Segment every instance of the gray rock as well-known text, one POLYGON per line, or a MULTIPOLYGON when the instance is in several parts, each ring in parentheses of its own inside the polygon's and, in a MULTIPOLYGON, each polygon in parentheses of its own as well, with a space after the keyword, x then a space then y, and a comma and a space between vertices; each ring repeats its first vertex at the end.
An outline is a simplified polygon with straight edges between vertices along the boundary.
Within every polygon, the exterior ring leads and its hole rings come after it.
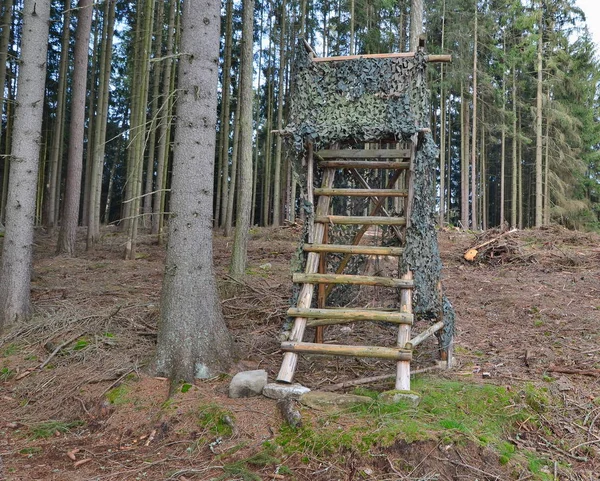
POLYGON ((255 396, 259 396, 262 392, 268 380, 266 370, 253 370, 251 371, 245 371, 237 373, 230 382, 229 391, 229 396, 232 398, 242 398, 255 396))
POLYGON ((369 404, 374 401, 369 397, 350 394, 344 394, 329 392, 316 392, 310 392, 302 395, 299 400, 302 404, 313 409, 324 410, 326 411, 343 409, 354 406, 358 404, 369 404))
POLYGON ((410 391, 405 391, 393 390, 391 391, 386 391, 379 394, 379 400, 385 403, 394 404, 399 402, 403 402, 413 407, 417 407, 420 401, 420 397, 417 393, 410 391))
POLYGON ((302 395, 310 391, 310 389, 306 387, 299 384, 291 384, 269 383, 264 388, 262 392, 264 396, 268 397, 268 398, 280 400, 281 399, 299 399, 301 395, 302 395))

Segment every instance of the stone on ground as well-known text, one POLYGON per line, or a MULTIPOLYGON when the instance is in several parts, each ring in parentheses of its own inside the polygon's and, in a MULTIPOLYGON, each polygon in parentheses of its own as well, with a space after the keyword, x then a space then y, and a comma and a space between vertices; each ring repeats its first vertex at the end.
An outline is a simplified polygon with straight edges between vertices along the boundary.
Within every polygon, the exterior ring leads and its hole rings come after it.
POLYGON ((253 370, 251 371, 244 371, 236 374, 231 381, 229 388, 229 396, 232 398, 242 398, 256 396, 260 396, 268 380, 266 370, 253 370))
POLYGON ((264 387, 263 391, 263 395, 269 398, 274 399, 299 399, 301 395, 302 395, 310 391, 310 389, 300 384, 291 384, 273 383, 269 383, 264 387))
POLYGON ((313 391, 302 395, 299 400, 303 405, 311 408, 326 411, 344 409, 360 404, 369 404, 374 401, 370 397, 350 394, 344 394, 329 392, 318 392, 313 391))
POLYGON ((420 399, 419 395, 412 391, 405 391, 393 390, 391 391, 386 391, 379 394, 379 400, 385 403, 392 404, 402 402, 414 407, 418 406, 420 399))

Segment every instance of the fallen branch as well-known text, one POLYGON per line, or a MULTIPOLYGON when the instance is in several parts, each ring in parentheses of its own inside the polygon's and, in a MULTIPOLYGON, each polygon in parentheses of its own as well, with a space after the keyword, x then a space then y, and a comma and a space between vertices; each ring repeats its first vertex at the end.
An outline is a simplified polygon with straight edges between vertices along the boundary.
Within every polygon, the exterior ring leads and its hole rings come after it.
POLYGON ((596 369, 592 368, 588 369, 578 369, 558 367, 552 365, 547 368, 548 372, 553 372, 565 374, 571 374, 589 376, 600 376, 600 369, 596 369))

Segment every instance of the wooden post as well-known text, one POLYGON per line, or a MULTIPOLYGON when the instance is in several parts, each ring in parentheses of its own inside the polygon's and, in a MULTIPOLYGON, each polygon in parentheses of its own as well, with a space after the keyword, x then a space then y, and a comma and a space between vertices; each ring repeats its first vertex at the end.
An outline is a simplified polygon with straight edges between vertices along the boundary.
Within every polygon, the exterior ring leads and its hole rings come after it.
MULTIPOLYGON (((318 297, 317 302, 318 308, 325 308, 327 295, 326 290, 327 284, 319 284, 318 289, 318 297)), ((315 333, 315 343, 324 343, 324 326, 317 326, 315 333)), ((326 274, 326 253, 321 253, 320 257, 319 266, 319 274, 326 274)), ((328 236, 329 224, 324 224, 323 244, 328 244, 328 236)))
MULTIPOLYGON (((282 382, 291 383, 296 369, 298 358, 298 354, 294 352, 285 352, 280 370, 276 380, 282 382)), ((300 308, 308 308, 311 306, 314 289, 314 284, 310 283, 305 283, 302 287, 299 294, 297 305, 300 308)), ((306 328, 307 318, 296 318, 289 339, 292 342, 301 342, 306 328)), ((309 274, 317 272, 321 255, 316 252, 308 252, 305 273, 309 274)), ((309 202, 313 199, 312 180, 312 145, 309 143, 308 156, 308 195, 309 202)), ((316 215, 324 215, 328 213, 330 202, 330 197, 322 195, 319 199, 316 211, 316 215)), ((311 230, 313 233, 312 238, 312 242, 317 243, 321 243, 324 235, 324 224, 313 224, 311 230)), ((331 169, 327 169, 324 173, 323 178, 323 186, 328 187, 332 187, 335 174, 335 170, 331 169)))
MULTIPOLYGON (((407 391, 410 390, 410 360, 408 361, 403 360, 397 362, 397 370, 395 388, 397 390, 407 391)), ((401 289, 400 294, 400 312, 405 313, 412 314, 412 293, 410 289, 401 289)), ((399 326, 397 341, 397 346, 404 348, 406 344, 410 341, 411 327, 412 326, 405 324, 399 326)), ((413 276, 411 271, 409 271, 401 277, 402 279, 408 281, 412 281, 413 276)))

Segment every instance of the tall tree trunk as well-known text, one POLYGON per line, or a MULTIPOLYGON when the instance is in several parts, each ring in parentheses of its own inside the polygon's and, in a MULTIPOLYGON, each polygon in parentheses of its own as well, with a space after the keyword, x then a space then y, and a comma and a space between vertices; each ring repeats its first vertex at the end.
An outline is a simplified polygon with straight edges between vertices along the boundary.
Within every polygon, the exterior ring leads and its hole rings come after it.
POLYGON ((186 60, 179 62, 179 96, 177 104, 171 203, 172 216, 169 225, 169 233, 155 366, 158 374, 169 377, 173 383, 211 377, 218 373, 226 371, 232 362, 233 344, 223 318, 214 276, 212 250, 212 231, 215 141, 218 71, 214 62, 219 53, 220 2, 213 1, 186 0, 183 4, 182 44, 181 51, 186 60))
POLYGON ((502 67, 503 71, 502 80, 502 99, 501 122, 501 145, 500 168, 500 209, 499 213, 500 219, 500 228, 503 229, 505 225, 505 199, 506 177, 506 108, 507 85, 506 82, 506 64, 505 60, 506 52, 506 42, 505 33, 503 33, 503 62, 502 67))
POLYGON ((481 204, 480 215, 482 227, 483 231, 487 230, 488 222, 488 200, 487 161, 486 157, 487 153, 486 149, 485 126, 485 108, 481 107, 481 137, 480 142, 481 146, 480 177, 481 204))
POLYGON ((109 176, 109 181, 107 193, 107 197, 105 205, 103 220, 104 224, 108 224, 110 217, 110 212, 112 201, 112 197, 114 185, 114 180, 116 171, 117 163, 115 158, 112 165, 109 176))
MULTIPOLYGON (((6 98, 4 97, 5 93, 8 52, 8 46, 10 39, 12 20, 12 1, 6 0, 3 4, 3 9, 1 21, 2 32, 0 35, 0 115, 5 113, 8 120, 9 106, 6 98), (6 104, 6 113, 4 108, 6 104)), ((10 137, 10 132, 6 128, 3 133, 4 141, 4 151, 0 151, 0 154, 4 154, 1 164, 3 165, 2 178, 2 184, 0 187, 0 224, 4 218, 5 206, 5 201, 7 193, 9 165, 9 151, 7 147, 10 137)), ((0 144, 2 139, 0 137, 0 144)))
POLYGON ((6 226, 0 269, 0 330, 5 326, 24 320, 30 315, 30 295, 33 237, 35 214, 36 191, 38 176, 41 132, 43 113, 50 7, 50 0, 25 0, 21 14, 23 21, 20 62, 12 147, 6 213, 6 226))
POLYGON ((71 101, 71 112, 66 183, 62 222, 57 245, 57 254, 75 255, 76 237, 80 205, 83 158, 84 132, 89 48, 89 43, 93 9, 93 0, 79 0, 77 10, 77 28, 75 36, 73 83, 71 101))
POLYGON ((238 176, 237 172, 239 156, 240 116, 241 103, 240 98, 241 76, 241 70, 238 82, 238 97, 233 121, 234 129, 231 163, 230 183, 228 193, 226 215, 224 225, 224 234, 226 237, 230 237, 232 233, 233 223, 233 217, 235 208, 234 205, 236 195, 237 176, 238 176))
POLYGON ((4 221, 6 217, 6 210, 8 195, 9 172, 11 155, 8 155, 11 152, 12 136, 14 120, 14 116, 12 113, 14 109, 14 102, 13 87, 12 89, 10 81, 7 86, 8 93, 7 98, 9 100, 6 104, 6 115, 7 119, 6 126, 6 136, 5 151, 8 156, 5 159, 3 171, 2 190, 0 201, 0 223, 4 221))
POLYGON ((229 170, 230 126, 231 120, 230 107, 231 101, 230 96, 231 82, 232 33, 233 11, 233 0, 228 0, 226 10, 226 25, 225 42, 224 61, 222 86, 222 109, 218 164, 221 171, 217 170, 217 181, 219 185, 217 189, 217 197, 215 217, 215 225, 225 227, 227 210, 228 192, 229 170))
POLYGON ((466 98, 465 97, 464 84, 461 80, 461 121, 462 125, 461 132, 461 181, 460 185, 461 191, 461 222, 463 230, 469 228, 469 171, 468 151, 469 147, 469 137, 468 133, 469 129, 469 111, 466 98))
POLYGON ((512 135, 512 162, 511 213, 511 227, 516 228, 518 224, 518 198, 517 194, 518 186, 518 168, 517 145, 518 141, 517 120, 517 114, 516 73, 516 67, 513 66, 512 75, 512 112, 513 116, 512 135))
MULTIPOLYGON (((444 64, 442 64, 440 68, 440 108, 441 112, 440 125, 440 198, 438 222, 440 227, 444 225, 445 203, 445 176, 446 152, 445 148, 446 140, 446 95, 444 85, 444 64)), ((441 50, 444 51, 445 31, 445 16, 446 0, 443 1, 442 18, 441 50)))
MULTIPOLYGON (((66 125, 65 112, 67 81, 67 70, 69 63, 70 24, 71 16, 70 0, 65 0, 65 10, 63 24, 63 32, 57 91, 56 116, 56 122, 53 135, 50 156, 50 163, 48 184, 47 211, 46 226, 51 234, 58 221, 58 198, 60 194, 60 184, 59 159, 63 155, 64 126, 66 125)), ((1 65, 5 65, 4 61, 1 65)))
POLYGON ((350 0, 350 38, 349 55, 354 55, 355 51, 355 15, 354 11, 355 7, 355 0, 350 0))
MULTIPOLYGON (((270 203, 271 181, 271 165, 272 143, 272 135, 271 131, 272 123, 273 85, 273 74, 271 53, 269 53, 268 83, 267 90, 267 116, 265 128, 266 135, 265 144, 265 155, 263 182, 263 226, 267 226, 270 225, 270 203)), ((272 43, 269 39, 269 52, 271 52, 272 43)))
POLYGON ((106 132, 109 98, 110 94, 109 90, 112 54, 112 43, 115 19, 116 0, 108 0, 105 22, 102 40, 103 45, 98 90, 98 100, 94 126, 94 144, 89 186, 90 194, 88 209, 88 225, 86 241, 86 246, 88 250, 93 248, 100 235, 100 219, 102 180, 105 152, 106 132))
POLYGON ((476 2, 474 17, 474 37, 473 60, 473 111, 471 149, 471 220, 473 229, 478 229, 477 208, 478 191, 477 190, 477 109, 478 83, 477 76, 478 36, 478 17, 477 4, 476 2))
MULTIPOLYGON (((142 213, 143 211, 143 225, 150 228, 152 219, 152 197, 160 194, 157 192, 160 188, 160 182, 157 177, 156 184, 156 189, 154 189, 154 167, 157 147, 156 142, 159 119, 159 92, 161 80, 161 69, 159 64, 154 62, 152 66, 152 85, 151 106, 150 111, 152 116, 150 124, 150 129, 148 139, 148 156, 146 166, 146 175, 144 195, 142 213)), ((162 36, 164 28, 164 0, 157 0, 157 14, 155 18, 154 51, 155 58, 161 58, 162 52, 162 36)))
MULTIPOLYGON (((243 6, 241 66, 239 96, 240 111, 239 122, 240 137, 239 142, 239 162, 240 170, 237 209, 235 236, 229 272, 233 276, 241 276, 245 274, 247 259, 248 233, 249 233, 252 195, 251 185, 252 181, 252 145, 253 133, 252 124, 253 102, 253 30, 254 0, 243 0, 243 6)), ((284 19, 284 10, 282 6, 282 18, 284 19)))
POLYGON ((98 64, 101 60, 102 54, 100 50, 101 36, 99 32, 102 23, 103 32, 107 22, 109 7, 109 2, 105 0, 103 16, 102 15, 103 22, 99 21, 101 16, 97 15, 92 19, 93 43, 91 63, 88 76, 89 89, 88 100, 88 120, 86 128, 87 134, 87 139, 84 160, 85 164, 85 168, 83 190, 83 206, 82 225, 89 226, 89 219, 91 195, 92 174, 94 158, 94 152, 95 144, 94 140, 95 128, 95 114, 98 107, 97 100, 97 89, 98 85, 97 78, 99 73, 98 64))
POLYGON ((164 214, 164 204, 166 184, 166 176, 169 153, 168 147, 169 143, 169 127, 171 123, 171 115, 173 100, 173 89, 171 84, 172 76, 172 58, 175 34, 176 0, 170 0, 169 5, 169 16, 167 33, 165 58, 161 61, 163 66, 161 97, 162 101, 158 114, 159 120, 159 143, 157 153, 157 193, 153 198, 153 209, 152 234, 159 235, 159 242, 161 238, 161 230, 164 214))
POLYGON ((543 18, 543 6, 541 0, 538 2, 539 8, 539 36, 537 46, 537 81, 536 85, 537 89, 536 96, 536 147, 535 170, 535 227, 541 227, 543 223, 543 160, 542 156, 543 142, 542 114, 543 78, 543 30, 542 26, 543 18))
POLYGON ((409 47, 410 51, 414 52, 417 50, 420 36, 423 32, 423 0, 411 0, 410 21, 410 32, 409 47))
MULTIPOLYGON (((278 87, 277 130, 281 131, 283 128, 284 81, 285 59, 285 45, 286 13, 286 0, 282 0, 280 18, 279 60, 278 87)), ((281 135, 277 135, 274 163, 273 196, 273 226, 278 227, 281 222, 281 168, 282 146, 282 139, 281 135)))
MULTIPOLYGON (((518 149, 517 159, 518 163, 518 198, 517 202, 518 206, 518 225, 519 229, 523 229, 524 223, 524 208, 523 201, 524 203, 523 188, 523 171, 522 148, 522 140, 520 136, 517 143, 518 149)), ((518 132, 521 132, 522 123, 521 120, 521 110, 519 107, 518 112, 518 132)))
POLYGON ((146 132, 146 119, 149 84, 149 65, 152 40, 152 30, 154 11, 154 0, 146 0, 143 4, 143 26, 140 32, 141 37, 139 55, 137 59, 140 72, 140 81, 136 96, 136 114, 131 123, 131 129, 134 133, 133 151, 130 174, 131 190, 131 196, 127 199, 130 203, 129 213, 130 221, 128 225, 128 235, 125 250, 125 259, 134 260, 136 253, 136 247, 141 200, 143 167, 146 132))
POLYGON ((544 176, 544 206, 543 225, 550 225, 550 201, 549 178, 549 150, 550 138, 549 140, 551 122, 549 117, 547 117, 546 122, 545 149, 544 176))

